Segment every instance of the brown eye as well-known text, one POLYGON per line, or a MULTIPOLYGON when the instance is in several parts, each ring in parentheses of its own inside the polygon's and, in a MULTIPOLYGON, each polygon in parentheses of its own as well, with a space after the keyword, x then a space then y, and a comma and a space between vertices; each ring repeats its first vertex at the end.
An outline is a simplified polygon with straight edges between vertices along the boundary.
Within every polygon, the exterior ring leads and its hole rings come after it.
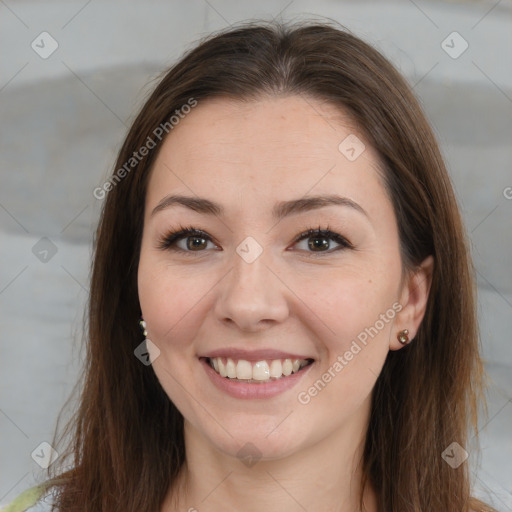
POLYGON ((339 234, 329 230, 325 230, 318 228, 320 229, 311 229, 303 233, 296 239, 296 243, 306 240, 307 242, 306 247, 301 248, 307 252, 318 253, 327 253, 329 254, 337 250, 349 248, 353 248, 352 244, 342 236, 339 234), (334 241, 339 246, 330 248, 334 241))
POLYGON ((196 236, 188 236, 190 237, 186 237, 186 247, 191 250, 201 249, 206 248, 206 246, 208 242, 205 238, 196 236))
POLYGON ((324 237, 313 237, 308 239, 308 246, 311 250, 316 251, 322 249, 329 249, 329 244, 330 246, 328 239, 324 237))
POLYGON ((169 250, 184 253, 199 253, 208 248, 208 243, 214 245, 210 237, 204 232, 192 227, 187 228, 181 228, 180 230, 169 233, 160 240, 157 246, 157 248, 164 250, 169 250))

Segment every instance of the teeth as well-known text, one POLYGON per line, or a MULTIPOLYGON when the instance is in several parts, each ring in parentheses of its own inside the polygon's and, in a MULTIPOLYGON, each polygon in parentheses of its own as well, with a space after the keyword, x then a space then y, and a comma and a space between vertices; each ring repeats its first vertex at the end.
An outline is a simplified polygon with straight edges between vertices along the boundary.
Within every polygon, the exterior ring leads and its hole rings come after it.
POLYGON ((283 373, 285 376, 289 376, 292 372, 293 368, 293 364, 291 360, 289 359, 285 359, 283 363, 282 368, 283 373))
POLYGON ((266 382, 296 373, 310 362, 308 360, 291 359, 264 361, 266 360, 259 361, 254 364, 246 360, 242 360, 235 361, 229 358, 225 359, 218 357, 209 359, 209 363, 212 368, 223 377, 233 379, 249 381, 266 382))
POLYGON ((217 358, 217 359, 219 370, 218 370, 221 376, 223 377, 227 377, 227 372, 224 364, 221 358, 217 358))
POLYGON ((278 378, 281 377, 282 373, 282 365, 280 360, 274 360, 271 362, 270 369, 270 376, 274 378, 278 378))
POLYGON ((266 361, 261 361, 256 363, 252 369, 252 378, 256 380, 262 381, 269 380, 270 378, 270 372, 268 364, 266 361))
POLYGON ((245 360, 239 360, 237 365, 236 368, 236 378, 238 379, 242 379, 247 380, 252 378, 252 367, 251 363, 245 360))
POLYGON ((233 360, 231 359, 227 359, 226 368, 227 377, 232 378, 236 378, 237 376, 237 372, 235 364, 233 360))

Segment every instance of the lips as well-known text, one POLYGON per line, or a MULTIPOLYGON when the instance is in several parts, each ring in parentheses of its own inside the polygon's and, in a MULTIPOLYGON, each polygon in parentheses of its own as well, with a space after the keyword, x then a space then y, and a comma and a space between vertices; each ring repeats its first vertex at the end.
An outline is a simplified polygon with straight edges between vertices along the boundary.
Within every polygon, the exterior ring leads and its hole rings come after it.
MULTIPOLYGON (((258 380, 253 378, 247 379, 238 379, 238 377, 231 378, 227 376, 227 371, 225 366, 226 376, 224 377, 214 369, 213 364, 209 358, 204 357, 200 357, 199 360, 206 374, 217 389, 226 394, 238 399, 270 399, 295 387, 313 367, 313 360, 308 358, 309 363, 301 368, 294 374, 292 365, 292 373, 288 375, 282 375, 278 378, 271 378, 264 380, 258 380)), ((254 364, 246 360, 242 365, 248 365, 252 372, 252 368, 263 361, 256 361, 254 364)), ((237 360, 236 369, 241 360, 237 360)), ((241 376, 248 377, 247 373, 241 376)), ((242 366, 242 371, 246 371, 249 369, 244 370, 242 366)))
POLYGON ((292 387, 312 365, 315 359, 305 354, 287 352, 271 349, 262 349, 250 351, 244 349, 228 348, 210 351, 199 357, 214 384, 221 389, 231 395, 240 398, 259 398, 270 397, 292 387))

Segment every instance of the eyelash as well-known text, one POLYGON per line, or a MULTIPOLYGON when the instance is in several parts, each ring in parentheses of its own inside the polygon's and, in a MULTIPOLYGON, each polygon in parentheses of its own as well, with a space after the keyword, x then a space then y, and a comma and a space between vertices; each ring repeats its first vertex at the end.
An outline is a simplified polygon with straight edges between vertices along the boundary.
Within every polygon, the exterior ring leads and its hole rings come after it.
MULTIPOLYGON (((192 256, 196 253, 200 253, 205 251, 186 251, 175 246, 177 241, 191 237, 201 237, 208 241, 214 242, 209 235, 205 232, 192 226, 186 226, 184 227, 180 225, 178 230, 169 232, 161 238, 158 242, 157 248, 161 250, 170 250, 186 254, 188 256, 192 256)), ((320 226, 317 228, 308 228, 299 234, 295 239, 293 243, 295 244, 305 239, 314 237, 330 239, 341 245, 331 250, 318 252, 312 251, 307 251, 314 257, 320 257, 326 254, 331 254, 335 251, 343 249, 354 249, 354 246, 345 238, 339 234, 330 230, 328 225, 324 230, 320 226)))

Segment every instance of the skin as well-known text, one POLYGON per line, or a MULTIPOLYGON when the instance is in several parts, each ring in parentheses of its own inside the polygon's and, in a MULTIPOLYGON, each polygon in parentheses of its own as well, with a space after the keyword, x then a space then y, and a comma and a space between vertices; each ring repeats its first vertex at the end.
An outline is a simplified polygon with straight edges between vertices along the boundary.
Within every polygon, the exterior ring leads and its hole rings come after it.
MULTIPOLYGON (((361 475, 360 462, 369 417, 371 392, 389 351, 403 348, 395 335, 406 327, 412 340, 425 313, 433 261, 429 256, 416 271, 403 278, 396 218, 380 174, 377 155, 345 112, 310 97, 266 97, 248 102, 219 99, 203 101, 177 125, 162 145, 148 183, 138 281, 140 304, 150 340, 161 350, 152 367, 167 394, 185 417, 186 464, 174 489, 169 489, 162 510, 237 511, 358 511, 358 492, 361 475), (273 398, 247 400, 230 397, 213 386, 197 356, 224 347, 271 348, 312 356, 316 361, 296 386, 273 398), (402 307, 362 348, 307 404, 298 402, 298 393, 306 391, 344 354, 362 331, 371 326, 397 302, 402 307), (277 222, 271 214, 275 202, 333 193, 351 199, 363 208, 366 215, 350 207, 333 205, 293 215, 277 222), (168 231, 180 229, 180 224, 203 230, 213 239, 195 251, 188 246, 189 255, 156 248, 168 231), (205 197, 225 206, 225 216, 205 215, 176 204, 151 216, 152 209, 169 193, 205 197), (355 248, 334 250, 340 244, 328 238, 329 247, 318 253, 308 245, 308 239, 293 242, 302 231, 319 227, 342 234, 355 248), (350 161, 337 148, 349 134, 355 134, 367 147, 355 161, 350 161), (248 264, 235 250, 248 235, 254 238, 264 250, 254 262, 248 264), (259 453, 255 464, 249 467, 236 454, 249 441, 259 453)), ((377 510, 378 495, 368 486, 363 498, 369 512, 377 510)), ((187 251, 186 238, 177 244, 187 251)))

